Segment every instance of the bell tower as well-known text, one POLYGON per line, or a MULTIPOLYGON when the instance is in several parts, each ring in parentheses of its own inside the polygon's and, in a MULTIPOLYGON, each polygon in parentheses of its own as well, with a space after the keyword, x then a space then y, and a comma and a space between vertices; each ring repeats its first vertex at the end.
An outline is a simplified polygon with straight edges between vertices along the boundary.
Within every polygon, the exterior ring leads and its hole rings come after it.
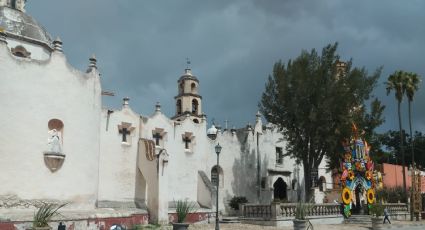
MULTIPOLYGON (((202 98, 199 94, 199 81, 196 76, 193 75, 189 65, 185 70, 183 75, 181 76, 177 82, 178 84, 178 94, 175 98, 176 102, 176 113, 172 119, 179 121, 186 119, 186 117, 190 117, 191 120, 196 123, 200 123, 200 119, 203 117, 202 110, 202 98)), ((188 65, 191 63, 188 60, 188 65)))
POLYGON ((15 9, 20 11, 25 12, 25 5, 27 0, 0 0, 0 6, 6 6, 10 8, 15 9))

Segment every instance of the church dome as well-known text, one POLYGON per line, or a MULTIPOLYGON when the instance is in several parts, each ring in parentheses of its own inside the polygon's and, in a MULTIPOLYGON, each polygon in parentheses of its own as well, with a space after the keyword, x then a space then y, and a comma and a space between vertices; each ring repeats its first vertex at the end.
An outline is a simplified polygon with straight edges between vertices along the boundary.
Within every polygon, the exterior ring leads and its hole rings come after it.
POLYGON ((187 68, 185 69, 185 73, 179 78, 179 82, 183 80, 192 80, 198 82, 199 82, 196 76, 192 75, 191 69, 187 68))
POLYGON ((36 21, 30 16, 21 11, 17 10, 7 7, 0 7, 0 28, 4 30, 7 35, 11 37, 15 37, 19 39, 29 40, 29 42, 34 41, 34 40, 45 44, 50 47, 52 43, 52 39, 45 29, 36 21))

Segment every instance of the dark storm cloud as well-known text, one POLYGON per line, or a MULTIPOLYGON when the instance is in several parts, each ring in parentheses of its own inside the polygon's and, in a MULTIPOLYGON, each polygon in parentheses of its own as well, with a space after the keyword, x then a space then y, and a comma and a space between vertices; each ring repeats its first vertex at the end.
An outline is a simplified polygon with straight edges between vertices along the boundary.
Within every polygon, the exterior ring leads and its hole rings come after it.
MULTIPOLYGON (((355 66, 365 66, 371 73, 378 67, 384 65, 384 70, 375 95, 387 105, 385 113, 387 122, 381 129, 397 128, 396 111, 394 96, 386 96, 383 83, 389 74, 398 69, 413 71, 425 77, 424 53, 425 29, 425 1, 331 1, 273 0, 198 1, 192 0, 166 1, 106 0, 53 0, 28 1, 27 12, 36 18, 55 38, 58 34, 64 42, 64 50, 69 60, 76 68, 85 70, 91 53, 96 54, 102 75, 103 88, 115 91, 117 96, 112 98, 104 98, 106 106, 119 107, 121 97, 130 96, 133 110, 146 115, 152 114, 156 101, 161 102, 163 111, 171 117, 174 112, 174 97, 177 92, 176 82, 186 65, 185 58, 191 58, 193 72, 200 80, 203 99, 203 109, 210 119, 214 118, 221 123, 227 118, 231 124, 241 126, 254 119, 257 105, 274 62, 280 59, 286 61, 297 56, 302 49, 320 49, 329 43, 339 42, 339 53, 343 59, 353 58, 355 66)), ((414 102, 414 125, 418 130, 425 131, 424 83, 414 102)))

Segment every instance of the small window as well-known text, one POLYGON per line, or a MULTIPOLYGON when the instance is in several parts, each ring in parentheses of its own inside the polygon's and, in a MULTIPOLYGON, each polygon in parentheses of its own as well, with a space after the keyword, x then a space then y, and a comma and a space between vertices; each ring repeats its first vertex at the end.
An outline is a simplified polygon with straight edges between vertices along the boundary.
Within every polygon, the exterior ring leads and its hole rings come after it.
POLYGON ((199 120, 197 119, 193 119, 193 121, 194 123, 199 124, 199 120))
POLYGON ((220 187, 223 187, 223 179, 224 181, 223 173, 223 169, 222 171, 221 167, 214 166, 211 170, 211 183, 215 186, 217 186, 217 183, 219 183, 220 187))
POLYGON ((182 112, 182 106, 181 99, 178 99, 176 103, 177 116, 178 114, 179 116, 182 112))
POLYGON ((276 164, 283 164, 283 152, 281 147, 276 147, 276 164))
POLYGON ((261 187, 262 189, 266 189, 266 187, 267 177, 262 177, 261 182, 261 187))

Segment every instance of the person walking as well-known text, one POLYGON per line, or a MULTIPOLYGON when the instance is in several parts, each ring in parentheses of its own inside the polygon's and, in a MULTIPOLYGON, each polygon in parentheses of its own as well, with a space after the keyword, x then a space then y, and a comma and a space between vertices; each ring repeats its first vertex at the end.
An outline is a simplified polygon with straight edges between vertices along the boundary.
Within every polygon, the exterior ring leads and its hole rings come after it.
POLYGON ((383 224, 385 224, 385 222, 387 219, 390 225, 391 223, 389 219, 389 213, 387 208, 385 208, 384 211, 384 217, 383 224))

